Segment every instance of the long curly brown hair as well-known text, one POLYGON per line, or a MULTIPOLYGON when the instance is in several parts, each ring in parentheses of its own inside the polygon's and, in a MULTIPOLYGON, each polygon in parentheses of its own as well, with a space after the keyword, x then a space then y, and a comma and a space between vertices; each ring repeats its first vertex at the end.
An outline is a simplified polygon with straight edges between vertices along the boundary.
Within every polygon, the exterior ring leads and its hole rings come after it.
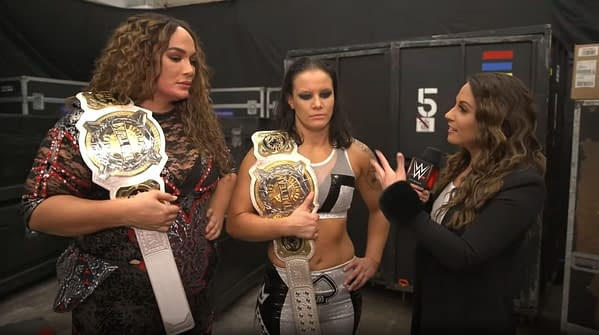
POLYGON ((210 91, 211 87, 210 83, 211 71, 206 63, 206 57, 198 38, 186 22, 168 16, 155 13, 146 13, 132 16, 115 29, 105 48, 96 62, 92 78, 87 88, 88 91, 96 92, 105 91, 120 101, 128 101, 129 97, 136 105, 152 98, 157 88, 157 83, 161 70, 160 58, 168 47, 170 38, 178 27, 184 28, 193 38, 196 51, 193 61, 196 68, 188 98, 175 103, 175 110, 181 117, 186 135, 190 137, 200 152, 204 152, 215 159, 216 164, 222 173, 229 173, 232 169, 229 154, 219 122, 211 106, 210 91))
POLYGON ((476 105, 475 118, 479 129, 476 139, 480 154, 472 164, 469 152, 463 148, 448 157, 446 166, 441 173, 434 192, 437 193, 454 180, 470 165, 471 170, 459 186, 454 189, 450 201, 439 209, 443 212, 453 207, 458 208, 448 220, 448 226, 456 229, 460 229, 473 222, 479 209, 500 190, 503 184, 503 178, 513 170, 524 167, 531 167, 544 176, 545 170, 545 157, 540 144, 535 135, 536 127, 536 113, 532 96, 522 81, 509 75, 498 73, 480 73, 472 76, 468 80, 476 105))

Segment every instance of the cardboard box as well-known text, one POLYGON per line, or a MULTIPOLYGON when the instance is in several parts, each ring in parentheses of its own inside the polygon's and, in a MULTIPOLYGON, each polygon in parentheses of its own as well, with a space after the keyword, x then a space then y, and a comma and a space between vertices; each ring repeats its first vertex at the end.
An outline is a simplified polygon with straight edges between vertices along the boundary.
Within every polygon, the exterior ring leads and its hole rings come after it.
POLYGON ((599 74, 598 70, 599 56, 599 43, 595 44, 584 44, 575 46, 572 84, 571 91, 571 98, 575 100, 594 99, 599 99, 599 74))

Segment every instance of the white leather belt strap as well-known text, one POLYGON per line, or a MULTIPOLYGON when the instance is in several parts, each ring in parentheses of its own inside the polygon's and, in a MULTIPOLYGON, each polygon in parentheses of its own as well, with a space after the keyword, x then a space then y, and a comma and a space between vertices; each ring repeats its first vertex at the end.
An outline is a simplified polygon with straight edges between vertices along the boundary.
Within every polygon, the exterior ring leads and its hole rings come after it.
POLYGON ((193 328, 195 324, 190 309, 186 296, 166 233, 139 229, 135 229, 136 236, 143 256, 145 265, 153 290, 162 318, 164 327, 167 334, 178 334, 193 328))
POLYGON ((318 313, 315 294, 309 268, 308 263, 305 259, 290 259, 285 262, 285 266, 289 287, 289 295, 293 307, 296 332, 299 334, 320 334, 320 329, 318 313))
MULTIPOLYGON (((131 101, 119 102, 107 94, 83 92, 77 94, 83 113, 76 125, 80 133, 78 140, 83 159, 92 172, 92 181, 109 191, 111 199, 133 196, 138 193, 155 189, 164 190, 164 183, 160 174, 167 160, 164 135, 162 129, 149 110, 136 106, 131 101)), ((161 232, 138 229, 134 229, 158 306, 166 333, 170 335, 178 334, 193 328, 195 324, 167 235, 161 232)))
MULTIPOLYGON (((313 211, 317 209, 318 205, 317 201, 318 197, 316 183, 316 177, 309 160, 297 152, 297 144, 284 132, 276 131, 258 131, 251 136, 254 144, 254 154, 257 160, 255 164, 249 171, 251 178, 250 193, 253 206, 261 216, 276 218, 288 216, 298 207, 302 204, 308 194, 314 192, 313 211)), ((316 335, 320 334, 320 328, 315 295, 308 262, 314 253, 314 241, 291 236, 280 238, 273 241, 275 254, 284 263, 288 279, 289 295, 293 308, 295 326, 297 334, 305 334, 316 335)))

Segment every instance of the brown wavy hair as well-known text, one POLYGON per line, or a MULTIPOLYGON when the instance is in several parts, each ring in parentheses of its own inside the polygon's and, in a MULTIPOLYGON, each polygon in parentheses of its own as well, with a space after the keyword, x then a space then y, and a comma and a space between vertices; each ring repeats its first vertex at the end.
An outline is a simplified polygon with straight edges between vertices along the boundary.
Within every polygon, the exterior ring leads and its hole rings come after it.
POLYGON ((198 150, 214 158, 217 166, 223 174, 231 171, 231 161, 220 125, 211 105, 210 91, 211 87, 210 83, 211 71, 206 63, 206 57, 198 38, 186 22, 168 16, 155 13, 145 13, 132 16, 116 28, 100 56, 96 61, 95 68, 87 90, 94 92, 106 91, 120 101, 134 100, 135 105, 152 98, 157 88, 157 81, 161 72, 161 57, 168 47, 170 38, 178 27, 184 28, 193 38, 196 52, 191 64, 195 64, 195 72, 188 98, 176 102, 174 109, 181 117, 185 134, 190 137, 198 150))
MULTIPOLYGON (((535 135, 537 123, 533 97, 522 81, 512 76, 499 73, 480 73, 472 76, 468 80, 476 105, 475 118, 479 129, 476 139, 481 154, 471 165, 471 170, 459 186, 453 190, 451 200, 439 209, 444 212, 453 207, 458 208, 448 220, 448 226, 456 229, 460 229, 473 222, 479 209, 501 189, 505 176, 516 169, 529 167, 544 175, 545 171, 545 157, 540 144, 535 135)), ((471 158, 469 152, 463 148, 448 157, 446 166, 441 173, 434 192, 438 193, 470 165, 471 158)))

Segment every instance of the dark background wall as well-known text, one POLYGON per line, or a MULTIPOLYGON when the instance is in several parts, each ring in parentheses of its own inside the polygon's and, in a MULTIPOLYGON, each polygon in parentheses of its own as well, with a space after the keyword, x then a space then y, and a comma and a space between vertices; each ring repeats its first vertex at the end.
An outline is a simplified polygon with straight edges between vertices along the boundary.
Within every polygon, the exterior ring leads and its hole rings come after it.
MULTIPOLYGON (((285 54, 289 49, 317 48, 395 40, 449 33, 551 23, 553 6, 550 0, 505 0, 501 1, 455 0, 451 1, 435 0, 403 1, 393 0, 233 0, 225 2, 169 8, 157 11, 188 21, 203 41, 208 57, 208 61, 214 71, 213 87, 252 86, 279 86, 285 54)), ((89 80, 95 58, 99 53, 113 28, 137 10, 112 8, 76 0, 57 0, 49 1, 27 0, 12 1, 4 0, 0 2, 0 77, 19 75, 31 75, 85 81, 89 80)), ((560 8, 568 7, 570 14, 562 16, 563 22, 586 15, 586 5, 597 6, 592 1, 556 0, 560 8)), ((569 30, 576 29, 577 25, 570 25, 569 30)))
POLYGON ((593 0, 552 0, 552 23, 562 35, 566 42, 570 44, 572 50, 574 43, 582 44, 587 43, 595 43, 599 42, 599 1, 593 0))

